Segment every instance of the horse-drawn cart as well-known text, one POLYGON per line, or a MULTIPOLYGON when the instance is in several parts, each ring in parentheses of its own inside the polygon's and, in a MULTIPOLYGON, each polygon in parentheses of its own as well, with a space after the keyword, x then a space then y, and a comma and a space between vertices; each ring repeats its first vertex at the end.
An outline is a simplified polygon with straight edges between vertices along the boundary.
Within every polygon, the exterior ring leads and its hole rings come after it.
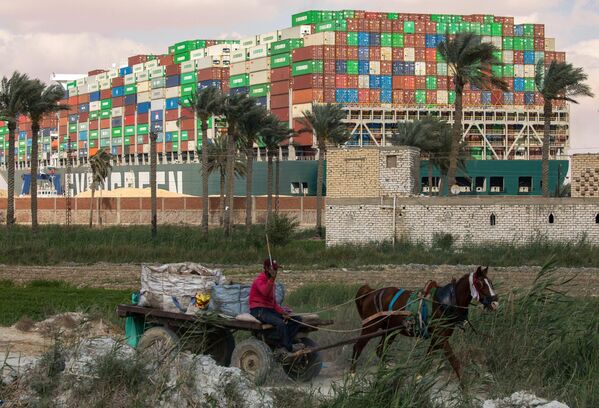
MULTIPOLYGON (((143 331, 136 346, 138 350, 153 350, 161 357, 173 350, 187 350, 197 354, 206 354, 212 356, 218 364, 237 367, 244 371, 255 383, 260 384, 264 382, 275 363, 279 363, 290 378, 300 381, 309 381, 320 373, 322 365, 321 357, 318 351, 302 353, 293 359, 278 358, 273 352, 277 343, 276 333, 272 326, 255 321, 228 318, 220 315, 191 315, 132 305, 118 305, 117 312, 120 317, 132 317, 142 323, 143 331), (234 334, 238 331, 249 332, 250 336, 236 344, 234 334)), ((293 343, 301 343, 308 350, 315 349, 319 346, 308 337, 309 333, 315 331, 317 327, 332 324, 331 320, 322 320, 315 316, 301 316, 306 325, 302 325, 293 343)))

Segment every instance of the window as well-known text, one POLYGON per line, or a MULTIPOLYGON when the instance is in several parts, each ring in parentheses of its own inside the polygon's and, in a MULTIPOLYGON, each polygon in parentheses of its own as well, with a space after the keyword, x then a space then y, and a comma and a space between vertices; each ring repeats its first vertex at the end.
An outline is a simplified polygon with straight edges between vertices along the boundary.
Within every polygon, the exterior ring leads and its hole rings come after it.
POLYGON ((504 181, 503 177, 490 177, 490 191, 491 193, 495 193, 502 192, 504 188, 504 181))
POLYGON ((306 182, 302 182, 301 185, 301 194, 305 196, 306 195, 308 195, 309 191, 308 187, 308 183, 306 182))
POLYGON ((480 193, 481 192, 485 192, 486 190, 486 178, 484 177, 476 177, 475 180, 475 191, 480 193))
POLYGON ((421 177, 421 184, 422 192, 427 193, 432 191, 433 192, 437 192, 440 179, 439 177, 432 177, 432 190, 429 185, 429 181, 428 177, 421 177))
POLYGON ((599 213, 598 213, 595 218, 595 223, 598 224, 599 224, 599 213))
POLYGON ((387 156, 386 157, 386 167, 389 168, 396 168, 397 166, 397 155, 389 155, 387 156))
POLYGON ((471 192, 472 182, 472 180, 468 178, 464 177, 456 177, 456 183, 460 188, 460 192, 463 193, 467 192, 471 192))
POLYGON ((551 213, 548 218, 549 225, 550 224, 554 224, 555 219, 553 214, 551 213))
POLYGON ((291 182, 291 194, 301 194, 301 190, 300 183, 298 182, 291 182))
POLYGON ((518 185, 519 189, 518 192, 523 194, 530 193, 532 190, 532 177, 527 176, 523 176, 518 178, 518 185))
POLYGON ((496 224, 496 218, 495 214, 492 213, 490 217, 490 224, 491 226, 495 226, 496 224))

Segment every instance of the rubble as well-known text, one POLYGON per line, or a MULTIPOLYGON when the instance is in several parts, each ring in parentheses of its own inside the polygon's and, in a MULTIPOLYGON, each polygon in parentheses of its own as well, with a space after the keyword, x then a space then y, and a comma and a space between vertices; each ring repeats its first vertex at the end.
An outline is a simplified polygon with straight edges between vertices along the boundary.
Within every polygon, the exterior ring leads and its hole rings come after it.
POLYGON ((514 392, 510 397, 484 401, 483 408, 557 408, 569 408, 567 405, 557 401, 552 401, 550 402, 535 395, 524 391, 514 392))

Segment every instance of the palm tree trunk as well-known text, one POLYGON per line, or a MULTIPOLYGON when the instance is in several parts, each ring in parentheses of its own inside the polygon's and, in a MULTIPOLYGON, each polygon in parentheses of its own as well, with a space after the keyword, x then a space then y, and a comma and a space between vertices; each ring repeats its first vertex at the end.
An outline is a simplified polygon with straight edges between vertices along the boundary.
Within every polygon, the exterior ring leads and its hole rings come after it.
POLYGON ((252 206, 253 174, 253 159, 254 153, 253 146, 249 145, 250 146, 246 146, 246 206, 246 226, 252 225, 252 214, 253 210, 252 206))
POLYGON ((38 149, 38 139, 40 127, 38 121, 33 121, 31 126, 32 134, 31 163, 31 180, 30 187, 31 209, 31 224, 33 232, 37 232, 38 226, 37 185, 38 163, 38 158, 39 154, 38 149))
POLYGON ((432 196, 433 190, 432 192, 433 184, 432 186, 433 180, 433 166, 432 161, 430 156, 429 155, 428 168, 428 180, 429 192, 429 196, 432 196))
POLYGON ((317 172, 317 180, 316 215, 316 227, 318 235, 322 238, 323 237, 322 220, 322 198, 323 190, 324 164, 324 158, 325 148, 324 143, 319 143, 319 150, 317 172))
POLYGON ((205 234, 208 232, 209 208, 209 185, 208 162, 208 151, 207 147, 208 143, 208 138, 207 134, 208 128, 208 118, 202 118, 201 122, 202 138, 202 148, 201 152, 202 170, 202 228, 205 234))
POLYGON ((9 134, 9 138, 7 160, 7 164, 6 162, 8 176, 7 185, 7 217, 6 221, 9 228, 14 224, 15 218, 14 196, 15 180, 15 137, 16 123, 9 120, 8 124, 9 134))
POLYGON ((93 206, 95 195, 95 187, 94 183, 92 183, 91 190, 90 210, 89 221, 89 227, 92 228, 93 224, 93 206))
POLYGON ((277 214, 279 213, 280 199, 279 201, 280 189, 280 158, 277 154, 275 164, 275 213, 277 214))
POLYGON ((271 150, 269 149, 267 152, 268 157, 267 158, 267 215, 266 224, 268 225, 271 219, 272 215, 272 210, 273 204, 272 206, 273 186, 273 159, 271 150))
POLYGON ((150 138, 151 139, 150 154, 151 165, 150 172, 151 202, 151 213, 152 235, 154 239, 157 235, 157 193, 156 189, 157 167, 157 155, 156 144, 157 136, 155 133, 151 133, 150 138))
POLYGON ((226 176, 226 204, 224 218, 224 230, 226 237, 231 234, 233 219, 233 208, 234 180, 235 176, 234 174, 236 154, 236 144, 235 129, 230 129, 229 139, 227 146, 226 176))
POLYGON ((544 133, 542 147, 542 192, 544 197, 549 197, 549 161, 550 139, 550 134, 552 111, 552 101, 549 99, 545 99, 544 106, 544 133))
POLYGON ((223 225, 224 220, 225 204, 224 194, 225 192, 225 176, 224 172, 221 171, 220 178, 220 188, 219 209, 219 223, 222 227, 223 225))
MULTIPOLYGON (((448 178, 447 180, 448 186, 455 184, 455 178, 457 170, 458 155, 459 151, 459 146, 461 142, 463 130, 462 126, 463 110, 463 87, 456 83, 456 91, 455 108, 453 130, 453 138, 451 146, 450 161, 448 172, 448 178)), ((440 190, 439 194, 443 193, 440 190)))

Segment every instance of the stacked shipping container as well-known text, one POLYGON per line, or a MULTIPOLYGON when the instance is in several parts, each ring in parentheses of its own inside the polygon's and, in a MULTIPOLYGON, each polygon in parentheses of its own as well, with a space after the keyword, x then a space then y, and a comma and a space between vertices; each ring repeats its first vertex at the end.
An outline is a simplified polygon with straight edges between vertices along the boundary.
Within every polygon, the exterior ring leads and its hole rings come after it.
MULTIPOLYGON (((492 67, 494 73, 508 82, 509 92, 468 87, 464 96, 465 107, 535 107, 543 103, 534 86, 535 65, 540 59, 565 61, 565 53, 555 51, 555 40, 545 37, 543 24, 514 24, 513 18, 487 15, 438 15, 344 11, 309 11, 292 16, 292 27, 235 41, 193 40, 174 44, 164 56, 139 55, 131 57, 120 69, 90 71, 88 76, 67 85, 69 112, 45 124, 40 138, 42 158, 73 148, 81 159, 92 155, 100 148, 106 148, 116 155, 131 155, 149 152, 149 133, 151 126, 159 130, 158 153, 181 153, 196 150, 201 130, 189 107, 189 96, 199 89, 214 86, 232 94, 240 93, 249 94, 296 130, 301 128, 297 120, 315 101, 370 106, 436 106, 451 105, 456 97, 447 64, 436 50, 438 44, 460 32, 474 32, 499 49, 496 56, 499 63, 492 67), (58 140, 52 143, 49 131, 57 128, 58 140)), ((29 125, 20 120, 16 148, 19 161, 29 161, 30 147, 29 125)), ((295 146, 312 146, 312 135, 304 134, 294 137, 295 146)), ((6 151, 7 128, 0 125, 0 156, 6 151)), ((218 129, 219 123, 210 123, 210 136, 218 129)))

